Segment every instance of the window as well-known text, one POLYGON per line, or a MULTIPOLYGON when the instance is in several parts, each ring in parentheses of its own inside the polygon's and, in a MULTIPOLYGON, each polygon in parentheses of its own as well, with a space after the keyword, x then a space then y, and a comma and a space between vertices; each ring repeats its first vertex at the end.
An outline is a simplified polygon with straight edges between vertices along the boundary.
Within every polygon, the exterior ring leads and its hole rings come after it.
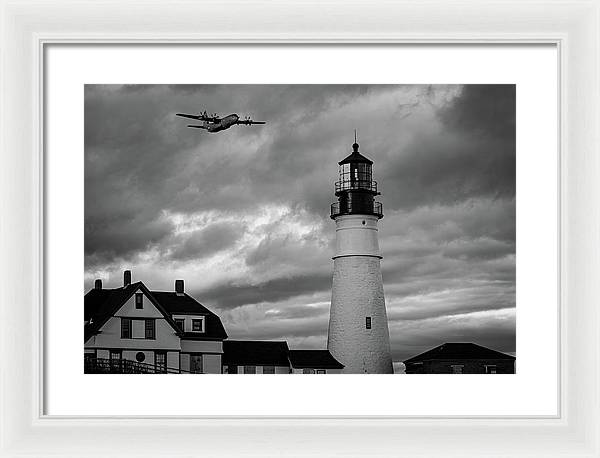
MULTIPOLYGON (((371 166, 367 164, 359 163, 358 165, 357 163, 358 175, 358 179, 362 181, 369 182, 371 181, 371 166)), ((367 185, 367 186, 371 183, 362 183, 363 185, 367 185)))
POLYGON ((273 366, 263 366, 263 374, 275 374, 275 367, 273 366))
POLYGON ((145 319, 145 339, 155 339, 155 319, 145 319))
POLYGON ((204 319, 202 318, 198 319, 192 319, 192 331, 195 332, 203 332, 204 330, 204 319))
POLYGON ((174 321, 178 328, 182 331, 184 331, 185 319, 179 318, 175 319, 174 320, 174 321))
POLYGON ((225 367, 227 367, 227 373, 230 374, 237 374, 238 372, 238 367, 235 365, 230 365, 225 367))
POLYGON ((203 364, 202 355, 200 354, 194 354, 190 355, 190 372, 193 373, 199 373, 199 374, 203 373, 203 364))
POLYGON ((314 374, 316 370, 308 368, 304 368, 303 370, 303 374, 314 374))
POLYGON ((136 293, 135 296, 135 308, 138 309, 143 309, 143 293, 136 293))
POLYGON ((256 374, 256 366, 244 366, 244 374, 256 374))
POLYGON ((119 350, 110 350, 110 366, 111 372, 120 372, 121 360, 121 351, 119 350))
POLYGON ((316 374, 326 374, 326 370, 318 370, 317 369, 316 374))
POLYGON ((496 365, 486 365, 485 368, 485 373, 488 374, 495 374, 497 373, 496 369, 496 365))
POLYGON ((463 373, 463 369, 464 365, 451 365, 452 369, 452 373, 455 374, 461 374, 463 373))
POLYGON ((166 352, 155 352, 155 372, 158 373, 167 373, 166 354, 166 352))
POLYGON ((371 329, 371 317, 366 317, 366 329, 371 329))
POLYGON ((121 338, 124 339, 128 339, 132 338, 132 320, 129 318, 121 318, 121 338))

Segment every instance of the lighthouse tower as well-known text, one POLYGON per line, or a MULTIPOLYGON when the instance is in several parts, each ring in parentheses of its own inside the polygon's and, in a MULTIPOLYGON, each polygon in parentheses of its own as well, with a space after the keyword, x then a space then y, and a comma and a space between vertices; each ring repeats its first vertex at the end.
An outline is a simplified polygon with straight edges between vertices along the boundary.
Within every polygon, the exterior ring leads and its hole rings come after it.
POLYGON ((336 242, 329 327, 328 334, 328 351, 345 366, 342 373, 393 373, 390 349, 388 327, 380 264, 381 257, 378 241, 378 220, 383 217, 381 203, 374 200, 378 194, 376 182, 372 180, 372 161, 359 153, 356 141, 353 145, 353 152, 339 163, 340 180, 335 183, 335 193, 339 201, 331 205, 331 217, 336 222, 336 242))

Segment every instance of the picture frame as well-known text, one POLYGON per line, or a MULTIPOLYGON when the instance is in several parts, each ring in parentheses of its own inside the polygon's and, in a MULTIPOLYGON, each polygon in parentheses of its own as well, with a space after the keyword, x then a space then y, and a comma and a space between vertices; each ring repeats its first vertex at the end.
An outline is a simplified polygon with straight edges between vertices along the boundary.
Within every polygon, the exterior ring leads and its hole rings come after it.
POLYGON ((309 3, 300 1, 258 2, 217 1, 161 3, 147 0, 103 2, 52 0, 45 3, 2 1, 2 169, 0 183, 0 278, 1 334, 0 456, 119 456, 143 454, 147 456, 247 456, 328 456, 336 454, 348 456, 563 456, 600 457, 599 313, 597 305, 600 298, 598 234, 600 229, 599 166, 600 128, 599 109, 600 2, 575 0, 567 2, 525 0, 517 3, 490 1, 449 2, 438 0, 423 3, 375 1, 309 3), (82 44, 269 43, 491 44, 552 43, 559 47, 560 125, 560 275, 560 415, 555 418, 449 418, 216 417, 208 418, 146 417, 73 417, 44 415, 43 354, 44 292, 44 47, 54 43, 82 44))

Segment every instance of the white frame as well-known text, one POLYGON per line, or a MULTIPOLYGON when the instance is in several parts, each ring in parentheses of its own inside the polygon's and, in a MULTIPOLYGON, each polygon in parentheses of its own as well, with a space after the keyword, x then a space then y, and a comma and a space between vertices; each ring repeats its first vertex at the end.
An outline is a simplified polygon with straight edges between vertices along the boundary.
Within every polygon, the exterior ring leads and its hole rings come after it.
POLYGON ((93 2, 81 0, 21 1, 2 0, 2 95, 2 157, 0 175, 0 331, 2 365, 0 383, 0 456, 123 456, 127 455, 168 456, 310 455, 379 456, 600 456, 599 303, 600 164, 599 95, 600 3, 596 0, 451 1, 431 0, 426 2, 348 1, 305 2, 294 0, 240 2, 225 0, 159 2, 154 0, 93 2), (42 416, 41 358, 43 351, 39 330, 43 321, 43 217, 42 70, 44 45, 58 42, 85 43, 287 43, 291 42, 368 43, 557 43, 560 51, 561 243, 560 247, 561 323, 561 415, 557 418, 261 418, 86 418, 42 416))

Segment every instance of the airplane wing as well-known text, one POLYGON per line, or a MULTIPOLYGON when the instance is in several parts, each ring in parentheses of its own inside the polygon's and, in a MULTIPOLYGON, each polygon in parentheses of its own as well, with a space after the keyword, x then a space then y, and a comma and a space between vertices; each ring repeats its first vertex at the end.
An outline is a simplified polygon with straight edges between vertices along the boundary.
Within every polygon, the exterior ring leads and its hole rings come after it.
POLYGON ((206 121, 211 122, 218 122, 222 119, 217 116, 209 116, 205 114, 193 115, 192 114, 176 113, 176 116, 193 119, 206 121))
POLYGON ((205 126, 199 125, 187 125, 187 127, 194 128, 204 129, 206 130, 209 129, 205 126))
POLYGON ((176 113, 176 116, 178 116, 193 119, 198 119, 198 120, 203 118, 203 116, 201 115, 195 115, 179 113, 176 113))
POLYGON ((267 122, 248 120, 239 120, 238 119, 237 124, 248 125, 258 124, 263 125, 267 122))

